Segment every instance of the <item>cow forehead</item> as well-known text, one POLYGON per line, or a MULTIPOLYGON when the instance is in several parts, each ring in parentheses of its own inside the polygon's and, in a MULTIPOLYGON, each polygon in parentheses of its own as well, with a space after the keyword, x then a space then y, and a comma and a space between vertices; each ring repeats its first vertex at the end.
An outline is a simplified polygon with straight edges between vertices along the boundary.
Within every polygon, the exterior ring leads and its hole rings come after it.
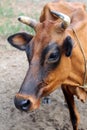
POLYGON ((47 21, 42 22, 44 23, 39 23, 37 27, 36 33, 34 41, 36 44, 41 44, 41 46, 46 46, 51 43, 55 42, 59 44, 61 44, 64 38, 64 30, 60 28, 60 23, 58 24, 57 22, 53 21, 49 21, 51 20, 47 21))
MULTIPOLYGON (((31 47, 30 51, 32 49, 33 60, 36 61, 37 58, 37 60, 39 59, 40 61, 40 58, 44 49, 44 48, 48 47, 52 44, 53 45, 55 45, 56 42, 56 45, 60 46, 64 43, 63 42, 65 35, 65 31, 60 28, 60 22, 59 24, 55 21, 47 21, 47 20, 41 23, 38 23, 36 30, 36 33, 31 42, 32 46, 33 44, 33 50, 31 47)), ((56 50, 52 50, 52 47, 51 47, 48 52, 48 54, 51 50, 52 52, 56 50)))
POLYGON ((39 37, 39 40, 42 39, 46 38, 45 39, 47 38, 45 37, 50 38, 49 36, 51 35, 54 27, 54 24, 51 22, 46 21, 42 23, 39 23, 36 30, 36 38, 38 39, 39 37))

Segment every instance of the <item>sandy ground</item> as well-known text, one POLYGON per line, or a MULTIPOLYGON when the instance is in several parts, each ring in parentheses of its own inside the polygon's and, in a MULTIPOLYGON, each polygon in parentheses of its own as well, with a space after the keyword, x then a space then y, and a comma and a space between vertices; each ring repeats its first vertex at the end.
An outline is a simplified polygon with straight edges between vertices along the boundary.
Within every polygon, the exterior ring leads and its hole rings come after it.
MULTIPOLYGON (((25 53, 17 50, 10 47, 10 45, 7 45, 6 39, 4 39, 0 38, 0 130, 72 130, 72 128, 69 115, 68 110, 65 104, 63 95, 61 89, 56 90, 55 92, 50 95, 51 103, 49 104, 45 104, 41 103, 41 105, 39 109, 35 111, 28 113, 23 113, 19 111, 15 108, 13 100, 14 100, 15 93, 18 92, 18 91, 27 71, 28 65, 25 53)), ((75 98, 76 99, 76 103, 81 116, 81 122, 79 128, 79 130, 87 130, 87 102, 84 104, 75 98)))

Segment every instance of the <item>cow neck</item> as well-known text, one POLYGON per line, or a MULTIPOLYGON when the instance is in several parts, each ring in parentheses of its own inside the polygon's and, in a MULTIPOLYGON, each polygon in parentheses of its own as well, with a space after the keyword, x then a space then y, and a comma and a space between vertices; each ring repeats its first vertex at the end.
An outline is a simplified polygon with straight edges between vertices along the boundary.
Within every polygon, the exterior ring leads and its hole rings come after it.
POLYGON ((87 85, 86 81, 87 69, 87 65, 86 58, 84 50, 82 46, 82 44, 78 37, 75 29, 73 27, 72 29, 74 34, 77 40, 77 42, 82 53, 84 60, 84 66, 85 70, 84 74, 83 85, 81 86, 79 86, 87 91, 87 85))

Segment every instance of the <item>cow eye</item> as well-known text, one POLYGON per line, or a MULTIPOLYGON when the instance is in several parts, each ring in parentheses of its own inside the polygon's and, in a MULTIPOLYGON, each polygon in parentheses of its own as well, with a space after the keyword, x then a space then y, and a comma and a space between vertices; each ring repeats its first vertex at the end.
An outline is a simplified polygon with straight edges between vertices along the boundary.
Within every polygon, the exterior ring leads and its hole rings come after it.
POLYGON ((55 51, 57 52, 52 52, 48 58, 48 62, 50 63, 54 63, 58 61, 60 56, 60 55, 59 51, 55 51))

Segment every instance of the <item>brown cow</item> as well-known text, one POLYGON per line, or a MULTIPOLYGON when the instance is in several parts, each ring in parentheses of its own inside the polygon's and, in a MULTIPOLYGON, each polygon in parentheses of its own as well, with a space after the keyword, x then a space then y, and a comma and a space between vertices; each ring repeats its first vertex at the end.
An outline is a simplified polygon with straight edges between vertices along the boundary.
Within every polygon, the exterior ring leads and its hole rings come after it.
POLYGON ((40 22, 36 22, 36 21, 30 18, 22 16, 18 18, 19 20, 20 21, 30 26, 35 30, 36 34, 35 36, 25 33, 18 33, 11 36, 8 39, 11 45, 21 50, 25 50, 28 58, 29 64, 29 68, 27 72, 26 76, 20 89, 18 93, 16 94, 14 102, 15 102, 15 106, 19 109, 25 111, 37 109, 39 106, 41 97, 45 96, 49 94, 56 89, 61 85, 62 90, 64 94, 67 104, 68 104, 71 120, 73 126, 73 130, 78 130, 78 126, 80 119, 79 114, 76 108, 74 101, 74 95, 76 95, 81 101, 85 102, 87 95, 86 91, 87 87, 84 85, 87 83, 86 68, 87 49, 86 45, 87 39, 87 15, 84 4, 80 3, 75 3, 67 2, 60 0, 60 1, 52 3, 48 3, 44 8, 40 17, 40 22))

